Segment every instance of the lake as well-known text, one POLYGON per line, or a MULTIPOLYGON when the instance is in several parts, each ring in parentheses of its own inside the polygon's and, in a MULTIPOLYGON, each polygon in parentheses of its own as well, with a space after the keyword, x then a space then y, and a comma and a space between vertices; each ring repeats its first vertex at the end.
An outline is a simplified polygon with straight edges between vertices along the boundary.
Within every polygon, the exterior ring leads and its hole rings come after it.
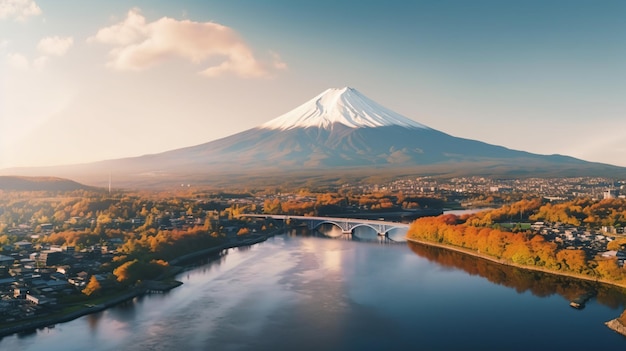
POLYGON ((291 234, 278 235, 252 247, 231 249, 210 261, 189 269, 177 277, 184 285, 165 294, 147 295, 111 309, 24 335, 11 335, 0 340, 1 350, 236 350, 389 350, 410 349, 433 350, 507 350, 554 349, 582 350, 597 349, 625 349, 626 338, 608 329, 603 323, 618 316, 624 310, 626 295, 621 290, 589 283, 506 267, 450 251, 413 244, 386 244, 291 234), (590 290, 597 293, 582 310, 571 308, 568 301, 590 290))

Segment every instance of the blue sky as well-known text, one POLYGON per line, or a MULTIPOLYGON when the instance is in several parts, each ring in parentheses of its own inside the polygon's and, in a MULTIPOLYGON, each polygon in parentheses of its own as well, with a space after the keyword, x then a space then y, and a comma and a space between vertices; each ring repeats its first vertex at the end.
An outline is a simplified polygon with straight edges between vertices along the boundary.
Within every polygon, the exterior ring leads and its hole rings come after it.
POLYGON ((116 1, 0 0, 0 168, 77 163, 154 153, 210 141, 262 124, 332 87, 351 86, 381 104, 416 121, 450 134, 541 154, 564 154, 589 160, 626 166, 626 2, 622 1, 286 1, 116 1))

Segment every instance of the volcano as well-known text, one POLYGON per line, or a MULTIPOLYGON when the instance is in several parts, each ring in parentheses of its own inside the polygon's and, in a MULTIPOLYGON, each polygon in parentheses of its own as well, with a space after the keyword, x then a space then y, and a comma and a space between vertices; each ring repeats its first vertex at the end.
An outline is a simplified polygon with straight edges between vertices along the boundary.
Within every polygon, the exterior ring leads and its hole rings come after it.
POLYGON ((421 175, 542 176, 608 176, 626 174, 625 168, 610 165, 590 162, 562 155, 540 155, 453 136, 434 129, 387 109, 352 88, 329 89, 294 109, 257 127, 227 137, 202 144, 157 154, 80 165, 18 170, 16 174, 35 175, 51 175, 71 178, 93 184, 92 176, 99 175, 100 179, 109 172, 114 173, 117 180, 126 180, 136 184, 166 179, 189 180, 215 179, 216 175, 226 178, 230 175, 245 176, 302 174, 338 174, 345 172, 364 174, 377 173, 390 175, 396 173, 421 175))

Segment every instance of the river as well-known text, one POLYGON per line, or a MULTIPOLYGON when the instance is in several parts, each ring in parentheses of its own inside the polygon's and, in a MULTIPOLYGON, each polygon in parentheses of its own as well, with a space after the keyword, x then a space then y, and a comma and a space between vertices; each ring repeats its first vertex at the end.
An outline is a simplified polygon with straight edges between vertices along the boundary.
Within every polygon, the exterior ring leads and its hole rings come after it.
POLYGON ((603 323, 618 316, 624 308, 626 296, 623 291, 605 287, 599 287, 597 297, 590 300, 585 309, 577 310, 569 307, 569 299, 591 288, 591 284, 502 266, 449 251, 412 244, 384 244, 283 234, 248 248, 231 249, 213 260, 190 269, 177 277, 183 285, 165 294, 148 295, 105 311, 24 335, 11 335, 0 340, 0 350, 88 350, 92 351, 121 350, 387 350, 411 349, 432 350, 507 350, 554 349, 580 350, 599 349, 625 349, 626 338, 608 329, 603 323))

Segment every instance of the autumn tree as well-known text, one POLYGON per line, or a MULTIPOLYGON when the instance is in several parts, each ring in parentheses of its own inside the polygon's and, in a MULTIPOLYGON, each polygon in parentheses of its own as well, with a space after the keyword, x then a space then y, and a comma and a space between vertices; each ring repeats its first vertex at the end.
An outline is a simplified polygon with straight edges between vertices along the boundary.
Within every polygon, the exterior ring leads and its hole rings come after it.
POLYGON ((90 295, 96 294, 101 290, 101 286, 97 279, 95 275, 92 275, 88 283, 84 289, 83 288, 82 293, 88 296, 92 296, 90 295))

